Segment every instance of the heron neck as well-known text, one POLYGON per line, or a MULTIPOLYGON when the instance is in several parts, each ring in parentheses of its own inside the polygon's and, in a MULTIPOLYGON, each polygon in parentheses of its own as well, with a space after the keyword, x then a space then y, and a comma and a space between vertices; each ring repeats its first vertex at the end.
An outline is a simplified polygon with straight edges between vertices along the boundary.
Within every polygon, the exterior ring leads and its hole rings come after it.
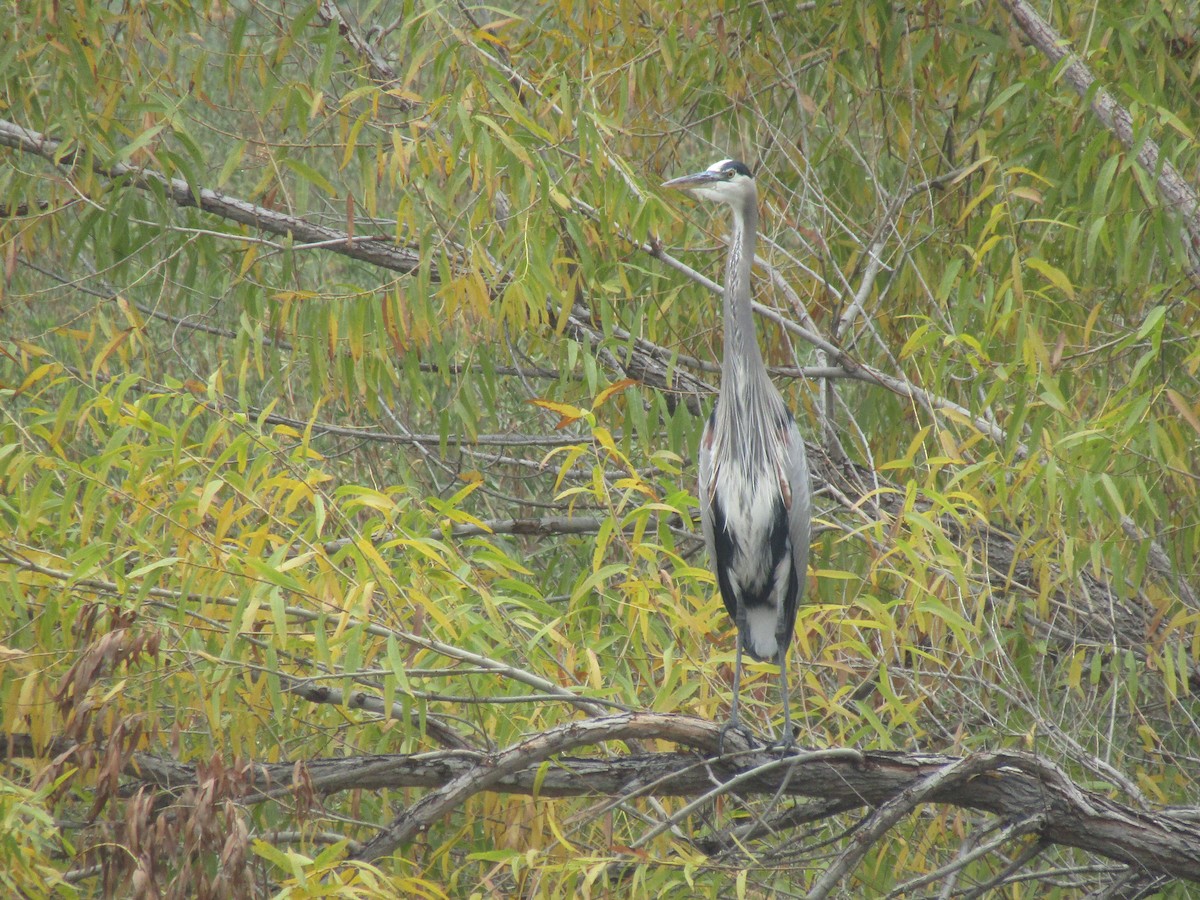
POLYGON ((754 328, 751 286, 751 272, 754 258, 758 215, 756 197, 751 197, 741 208, 733 207, 733 227, 724 288, 724 353, 722 369, 723 392, 743 385, 748 386, 757 381, 759 375, 765 376, 765 368, 754 328))

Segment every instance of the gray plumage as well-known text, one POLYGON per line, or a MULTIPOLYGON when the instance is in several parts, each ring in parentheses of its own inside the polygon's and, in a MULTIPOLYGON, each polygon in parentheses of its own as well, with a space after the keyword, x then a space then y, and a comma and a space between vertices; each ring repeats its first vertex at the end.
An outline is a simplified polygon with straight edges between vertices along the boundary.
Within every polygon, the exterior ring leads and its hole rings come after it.
POLYGON ((715 407, 703 430, 699 455, 699 494, 704 540, 726 609, 738 628, 738 643, 730 727, 737 727, 742 650, 757 658, 779 663, 784 720, 783 744, 790 745, 794 738, 791 727, 786 659, 805 586, 811 524, 811 488, 804 444, 791 412, 769 378, 754 331, 751 282, 758 218, 756 185, 748 168, 739 161, 722 160, 703 172, 670 180, 662 186, 688 190, 701 198, 723 202, 732 209, 733 225, 724 286, 724 352, 720 393, 715 407))

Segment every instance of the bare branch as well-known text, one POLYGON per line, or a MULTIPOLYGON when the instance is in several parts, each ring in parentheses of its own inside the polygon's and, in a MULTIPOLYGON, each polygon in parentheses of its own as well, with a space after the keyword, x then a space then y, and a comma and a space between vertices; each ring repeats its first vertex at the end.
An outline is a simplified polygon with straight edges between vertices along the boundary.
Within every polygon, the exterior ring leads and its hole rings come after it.
POLYGON ((952 789, 985 772, 991 771, 1005 764, 1005 753, 975 755, 960 759, 911 783, 876 809, 868 818, 864 826, 855 833, 846 849, 812 886, 807 896, 808 900, 823 900, 844 877, 854 870, 873 844, 901 819, 939 792, 952 789))
MULTIPOLYGON (((404 444, 419 444, 439 446, 444 442, 451 445, 476 446, 521 446, 558 447, 591 442, 590 435, 568 434, 555 435, 531 434, 485 434, 466 436, 408 433, 400 434, 322 423, 308 422, 295 418, 271 413, 262 418, 263 423, 284 425, 302 430, 311 430, 315 434, 331 435, 381 443, 404 444)), ((263 411, 248 407, 244 412, 252 417, 259 417, 263 411)))
MULTIPOLYGON (((317 19, 324 24, 336 26, 339 32, 353 49, 368 65, 371 78, 384 87, 400 80, 400 76, 379 52, 376 46, 344 17, 333 0, 321 0, 317 9, 317 19)), ((401 98, 393 98, 401 109, 411 109, 415 104, 401 98)))
POLYGON ((950 863, 919 876, 894 888, 889 895, 897 897, 911 892, 915 889, 943 878, 955 876, 970 863, 998 850, 1015 837, 1039 831, 1045 826, 1046 818, 1042 813, 1036 813, 1025 818, 1014 821, 1002 828, 997 836, 990 841, 973 847, 970 842, 965 842, 961 850, 950 863))
MULTIPOLYGON (((427 795, 403 813, 387 828, 366 844, 357 858, 371 860, 387 854, 409 841, 420 831, 476 793, 492 788, 502 779, 525 769, 534 768, 551 755, 581 746, 612 740, 638 740, 661 737, 665 724, 674 739, 693 745, 712 747, 721 740, 723 731, 711 722, 679 716, 641 713, 567 723, 548 730, 486 760, 427 795)), ((726 743, 739 743, 738 737, 726 743)))
MULTIPOLYGON (((1144 135, 1136 136, 1132 116, 1095 77, 1091 70, 1070 48, 1070 44, 1024 0, 999 0, 1031 42, 1041 51, 1052 64, 1061 68, 1062 76, 1127 150, 1136 150, 1136 159, 1148 175, 1152 177, 1165 204, 1182 217, 1193 259, 1200 251, 1200 198, 1189 182, 1182 177, 1171 161, 1164 156, 1157 142, 1144 135)), ((1200 286, 1200 271, 1193 265, 1190 275, 1194 285, 1200 286)))
MULTIPOLYGON (((826 354, 827 360, 838 369, 847 373, 846 377, 873 383, 912 400, 932 413, 939 412, 948 413, 970 424, 997 443, 1004 444, 1008 435, 1002 427, 984 417, 976 415, 967 408, 951 400, 934 394, 912 383, 906 377, 889 375, 852 357, 833 342, 812 330, 785 317, 777 310, 755 301, 752 308, 758 314, 826 354)), ((636 242, 641 250, 716 292, 721 290, 715 282, 683 264, 667 253, 655 242, 636 242)), ((1016 457, 1023 458, 1028 455, 1028 448, 1022 443, 1017 443, 1015 450, 1016 457)))
MULTIPOLYGON (((278 672, 274 674, 282 680, 284 690, 314 703, 342 706, 351 709, 359 709, 401 721, 407 719, 417 725, 421 718, 420 712, 412 709, 406 717, 402 703, 394 702, 389 707, 382 698, 360 690, 350 692, 349 696, 342 690, 331 685, 319 684, 310 679, 295 678, 278 672)), ((443 746, 455 749, 471 749, 472 745, 458 732, 436 716, 425 715, 425 732, 443 746)))
MULTIPOLYGON (((123 180, 143 190, 161 190, 180 207, 195 207, 212 214, 273 234, 289 236, 292 240, 319 245, 345 256, 407 274, 415 272, 422 262, 415 251, 400 247, 388 236, 360 236, 315 224, 303 219, 253 204, 232 196, 196 186, 178 178, 169 178, 155 171, 122 163, 107 165, 92 157, 91 168, 96 174, 117 180, 123 180)), ((0 119, 0 144, 40 157, 67 170, 86 157, 54 138, 0 119)), ((428 271, 430 279, 437 281, 438 274, 435 266, 428 271)))

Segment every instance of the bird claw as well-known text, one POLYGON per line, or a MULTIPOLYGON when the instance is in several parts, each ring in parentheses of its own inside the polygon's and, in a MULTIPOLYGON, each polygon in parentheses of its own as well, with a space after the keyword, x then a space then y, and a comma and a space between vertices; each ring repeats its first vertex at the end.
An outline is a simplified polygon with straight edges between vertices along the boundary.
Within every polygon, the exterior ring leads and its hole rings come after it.
POLYGON ((773 750, 777 749, 781 751, 781 758, 788 756, 796 749, 796 733, 790 722, 790 717, 786 718, 784 727, 781 730, 778 739, 772 741, 769 748, 773 750))
POLYGON ((752 747, 762 743, 756 735, 745 725, 737 719, 732 719, 721 727, 719 735, 717 749, 718 755, 723 756, 726 752, 724 747, 726 736, 731 732, 736 732, 740 734, 747 743, 752 747))
POLYGON ((768 749, 774 751, 779 751, 781 760, 793 754, 796 750, 797 746, 794 733, 789 735, 782 736, 777 740, 772 742, 768 749))

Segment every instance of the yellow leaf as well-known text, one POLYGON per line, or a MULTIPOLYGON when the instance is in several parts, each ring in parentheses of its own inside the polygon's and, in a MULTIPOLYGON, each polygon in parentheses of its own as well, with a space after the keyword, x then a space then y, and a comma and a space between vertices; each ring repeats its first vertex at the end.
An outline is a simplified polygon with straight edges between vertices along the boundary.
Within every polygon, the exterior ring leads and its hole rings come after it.
POLYGON ((1159 736, 1153 728, 1144 724, 1137 727, 1137 733, 1142 739, 1144 749, 1148 752, 1153 751, 1158 744, 1160 740, 1159 736))
POLYGON ((243 256, 239 269, 239 277, 244 276, 254 263, 258 254, 258 244, 250 244, 247 248, 243 256))
POLYGON ((1067 683, 1069 687, 1075 690, 1079 690, 1081 685, 1083 663, 1086 655, 1085 651, 1079 650, 1073 656, 1069 667, 1067 683))
POLYGON ((556 429, 561 429, 587 416, 587 411, 566 403, 540 399, 532 399, 531 403, 537 406, 559 414, 561 418, 555 426, 556 429))
POLYGON ((48 363, 40 365, 36 368, 23 380, 22 384, 18 387, 13 396, 17 396, 21 394, 51 371, 57 371, 60 367, 54 363, 48 363))
POLYGON ((1185 398, 1173 389, 1169 388, 1165 391, 1170 402, 1193 430, 1200 434, 1200 420, 1185 398))
POLYGON ((534 163, 524 148, 502 127, 488 116, 480 114, 475 116, 475 120, 479 122, 494 133, 505 147, 514 155, 521 164, 530 169, 534 169, 534 163))
POLYGON ((1009 192, 1010 196, 1028 200, 1033 203, 1040 205, 1043 201, 1043 195, 1034 188, 1025 186, 1012 188, 1009 192))
POLYGON ((522 22, 522 19, 515 17, 505 17, 480 26, 479 32, 497 31, 522 22))
POLYGON ((981 189, 967 205, 961 214, 957 222, 955 227, 959 227, 966 221, 979 205, 991 196, 996 190, 998 186, 994 182, 984 184, 981 189))
POLYGON ((30 655, 24 651, 8 647, 4 645, 0 645, 0 664, 12 664, 27 658, 30 655))
POLYGON ((1038 257, 1030 257, 1024 261, 1028 267, 1040 273, 1052 284, 1064 292, 1069 298, 1074 299, 1075 295, 1074 287, 1070 280, 1063 271, 1038 257))
POLYGON ((961 464, 962 460, 958 446, 953 437, 948 430, 942 429, 937 432, 937 436, 943 452, 946 457, 953 462, 961 464))
POLYGON ((424 102, 423 96, 410 90, 399 88, 389 88, 382 93, 406 101, 416 104, 424 102))
POLYGON ((635 380, 626 378, 614 383, 603 389, 596 397, 592 406, 593 411, 596 410, 611 397, 629 387, 638 384, 635 380))
POLYGON ((546 821, 558 842, 571 853, 578 853, 576 849, 564 835, 558 826, 554 816, 551 814, 546 816, 546 821))
POLYGON ((127 686, 127 679, 122 679, 107 692, 99 702, 98 706, 104 706, 116 697, 120 696, 125 690, 127 686))
POLYGON ((616 446, 610 431, 606 428, 600 426, 593 429, 593 437, 600 446, 614 455, 620 455, 616 446))
POLYGON ((995 160, 995 156, 987 155, 982 157, 956 174, 950 183, 957 184, 971 176, 978 170, 987 164, 995 160))
POLYGON ((563 210, 568 211, 573 207, 570 198, 561 192, 554 188, 550 188, 549 193, 550 199, 563 210))
POLYGON ((133 308, 123 296, 119 295, 116 298, 118 307, 129 324, 131 328, 138 329, 143 327, 144 323, 134 307, 133 308))
POLYGON ((131 329, 122 329, 115 334, 107 343, 93 364, 92 373, 95 378, 104 367, 111 356, 129 337, 131 333, 131 329))
POLYGON ((588 666, 589 674, 589 683, 597 691, 601 690, 603 685, 603 680, 597 656, 595 652, 590 648, 585 648, 585 654, 588 666))

